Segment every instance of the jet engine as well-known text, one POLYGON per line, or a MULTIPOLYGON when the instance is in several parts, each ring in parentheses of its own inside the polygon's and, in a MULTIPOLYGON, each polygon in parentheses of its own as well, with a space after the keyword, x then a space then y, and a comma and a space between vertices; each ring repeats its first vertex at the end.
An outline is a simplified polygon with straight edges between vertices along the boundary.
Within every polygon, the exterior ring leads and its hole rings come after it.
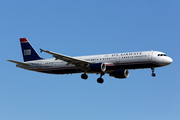
POLYGON ((129 75, 129 71, 127 70, 119 70, 115 71, 109 74, 109 76, 113 76, 112 77, 123 79, 121 78, 127 78, 129 75))
POLYGON ((89 67, 91 71, 100 72, 104 72, 106 69, 106 65, 103 63, 93 63, 89 65, 89 67))

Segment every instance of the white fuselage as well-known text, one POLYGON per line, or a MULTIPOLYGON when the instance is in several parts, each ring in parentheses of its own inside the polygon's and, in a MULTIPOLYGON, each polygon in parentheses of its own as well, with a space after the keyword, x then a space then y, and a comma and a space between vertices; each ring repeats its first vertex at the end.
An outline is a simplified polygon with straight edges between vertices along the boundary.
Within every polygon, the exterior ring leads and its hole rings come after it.
MULTIPOLYGON (((133 69, 148 68, 165 66, 171 63, 172 63, 172 59, 164 54, 164 53, 156 51, 145 51, 141 52, 134 52, 124 53, 108 54, 98 55, 84 56, 72 57, 75 58, 80 59, 88 61, 95 63, 104 63, 106 66, 106 71, 103 73, 110 73, 117 70, 133 69)), ((31 66, 16 65, 18 67, 34 71, 47 73, 54 74, 68 74, 85 72, 80 70, 80 68, 76 66, 61 60, 56 60, 55 58, 53 59, 44 59, 32 61, 24 62, 25 63, 31 64, 31 66)), ((95 72, 88 70, 87 73, 97 73, 95 72)))

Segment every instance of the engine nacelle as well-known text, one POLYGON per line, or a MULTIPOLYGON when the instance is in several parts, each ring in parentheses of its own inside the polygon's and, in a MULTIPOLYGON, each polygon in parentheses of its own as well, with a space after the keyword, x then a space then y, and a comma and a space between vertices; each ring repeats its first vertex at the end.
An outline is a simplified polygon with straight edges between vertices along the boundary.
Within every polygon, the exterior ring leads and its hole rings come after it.
POLYGON ((129 75, 129 71, 127 70, 118 70, 116 71, 115 71, 109 74, 109 76, 112 76, 116 78, 122 78, 120 79, 124 78, 127 78, 129 75))
POLYGON ((100 72, 104 72, 106 69, 106 65, 103 63, 93 63, 89 65, 89 67, 91 71, 100 72))

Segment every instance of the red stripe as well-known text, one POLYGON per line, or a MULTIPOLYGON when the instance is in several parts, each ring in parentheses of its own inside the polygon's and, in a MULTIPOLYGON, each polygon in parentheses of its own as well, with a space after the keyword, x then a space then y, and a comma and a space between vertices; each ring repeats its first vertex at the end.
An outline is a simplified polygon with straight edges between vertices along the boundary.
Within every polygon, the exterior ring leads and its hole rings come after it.
POLYGON ((20 38, 20 42, 27 42, 29 41, 25 38, 20 38))
POLYGON ((106 66, 111 65, 116 65, 114 64, 107 63, 104 65, 108 65, 106 66))

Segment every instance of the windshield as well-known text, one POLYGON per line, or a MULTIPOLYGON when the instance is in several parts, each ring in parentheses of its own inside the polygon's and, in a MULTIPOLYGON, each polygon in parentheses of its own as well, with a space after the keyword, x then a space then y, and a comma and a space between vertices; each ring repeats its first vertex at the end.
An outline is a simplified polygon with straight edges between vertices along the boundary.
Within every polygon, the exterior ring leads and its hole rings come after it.
POLYGON ((156 56, 168 56, 165 54, 159 54, 156 56))

